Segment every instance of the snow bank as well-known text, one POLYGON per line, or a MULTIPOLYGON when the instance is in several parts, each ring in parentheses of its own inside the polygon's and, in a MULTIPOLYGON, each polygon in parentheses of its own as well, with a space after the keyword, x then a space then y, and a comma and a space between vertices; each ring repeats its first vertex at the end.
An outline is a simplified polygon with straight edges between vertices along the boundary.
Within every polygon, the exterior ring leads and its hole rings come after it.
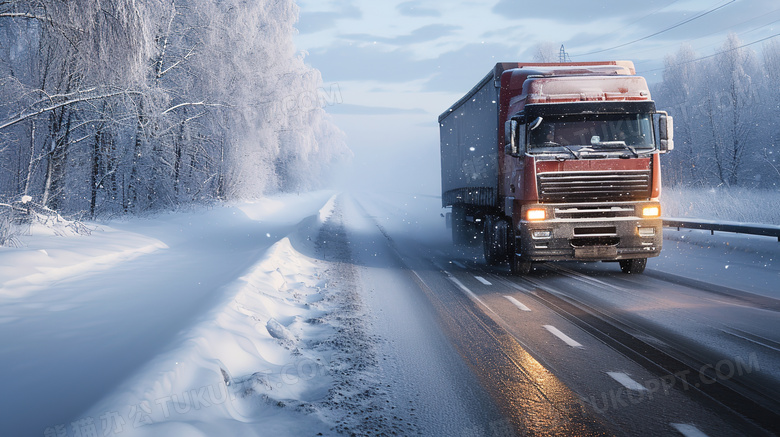
MULTIPOLYGON (((97 432, 115 432, 130 436, 300 435, 333 434, 334 417, 323 405, 333 384, 329 362, 334 349, 330 340, 336 329, 327 315, 337 308, 332 295, 338 291, 325 276, 327 264, 298 251, 313 252, 316 244, 317 222, 333 213, 334 196, 315 216, 316 221, 304 220, 290 236, 282 238, 268 249, 259 261, 241 277, 225 287, 225 295, 233 295, 228 304, 212 310, 193 328, 181 334, 174 347, 155 358, 111 395, 93 407, 75 422, 94 427, 97 432)), ((273 200, 241 207, 249 216, 267 207, 265 218, 273 214, 273 200)))
MULTIPOLYGON (((141 256, 168 248, 167 244, 154 236, 145 234, 149 224, 154 225, 159 218, 174 217, 182 214, 162 214, 154 219, 137 221, 133 223, 117 223, 113 226, 102 224, 91 223, 85 229, 89 232, 75 232, 73 223, 62 219, 48 223, 33 222, 23 236, 16 237, 21 247, 0 247, 0 296, 8 298, 22 298, 35 291, 44 289, 53 282, 79 277, 108 269, 141 256)), ((318 214, 322 221, 330 214, 322 211, 332 211, 335 194, 324 191, 299 195, 289 194, 259 199, 254 202, 237 204, 226 209, 237 208, 254 221, 271 225, 298 223, 324 203, 322 199, 329 198, 318 214)), ((214 226, 211 222, 199 223, 199 216, 205 215, 202 211, 182 215, 190 215, 188 226, 214 226)), ((170 229, 166 229, 162 234, 167 238, 171 237, 170 229)))
POLYGON ((134 435, 193 435, 314 434, 332 429, 311 403, 327 395, 332 373, 327 368, 331 348, 321 345, 335 331, 329 318, 335 305, 330 297, 336 291, 323 274, 329 264, 316 258, 316 243, 323 208, 333 196, 332 191, 264 198, 255 202, 169 213, 102 224, 90 223, 91 235, 60 232, 47 227, 31 229, 14 248, 0 248, 0 383, 10 395, 0 399, 0 409, 6 413, 0 427, 0 435, 134 435))
POLYGON ((33 292, 42 290, 52 282, 85 275, 109 268, 143 255, 167 248, 165 244, 157 239, 131 232, 120 231, 109 226, 98 226, 92 229, 89 236, 79 234, 61 226, 53 227, 35 223, 26 236, 18 237, 24 247, 14 248, 0 248, 0 296, 7 298, 21 298, 33 292))
POLYGON ((699 281, 774 298, 780 300, 780 289, 777 285, 780 278, 780 257, 778 252, 779 242, 773 237, 716 232, 713 236, 709 231, 700 230, 664 228, 664 247, 659 257, 650 259, 648 268, 659 270, 699 281))
POLYGON ((318 215, 320 223, 324 223, 330 218, 334 211, 335 207, 335 202, 337 197, 338 196, 334 194, 328 201, 320 210, 318 215))
POLYGON ((337 193, 326 191, 320 191, 303 195, 295 194, 286 194, 262 198, 249 202, 242 202, 234 205, 245 213, 249 218, 264 223, 272 224, 298 222, 311 215, 312 210, 332 208, 333 200, 337 197, 337 193))
POLYGON ((719 187, 715 188, 693 188, 677 186, 663 188, 661 199, 664 217, 673 217, 720 220, 748 223, 775 224, 780 226, 780 193, 776 190, 769 190, 719 187))

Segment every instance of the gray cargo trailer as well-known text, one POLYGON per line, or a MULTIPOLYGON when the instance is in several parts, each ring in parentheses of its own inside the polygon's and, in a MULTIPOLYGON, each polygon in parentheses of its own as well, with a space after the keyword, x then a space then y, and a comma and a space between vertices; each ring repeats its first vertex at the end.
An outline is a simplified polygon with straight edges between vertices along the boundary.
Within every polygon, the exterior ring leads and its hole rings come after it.
POLYGON ((496 81, 501 73, 498 66, 467 94, 439 116, 441 149, 442 193, 442 207, 448 207, 459 204, 471 204, 485 206, 495 206, 498 194, 498 154, 496 149, 498 142, 498 107, 499 89, 496 81))

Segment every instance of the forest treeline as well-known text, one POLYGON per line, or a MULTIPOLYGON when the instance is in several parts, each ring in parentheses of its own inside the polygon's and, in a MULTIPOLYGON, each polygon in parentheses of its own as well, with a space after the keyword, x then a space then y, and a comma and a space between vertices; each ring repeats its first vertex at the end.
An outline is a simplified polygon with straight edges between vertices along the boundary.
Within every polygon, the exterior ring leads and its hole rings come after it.
POLYGON ((298 9, 293 0, 78 0, 0 0, 0 202, 15 201, 25 196, 52 209, 68 213, 85 212, 91 216, 169 208, 181 204, 252 197, 278 191, 295 191, 319 187, 330 169, 350 156, 341 131, 330 122, 322 106, 341 102, 339 86, 323 86, 319 72, 304 64, 292 41, 298 9))
POLYGON ((732 33, 714 53, 697 53, 688 45, 683 45, 676 53, 666 57, 662 82, 650 87, 658 108, 665 110, 674 116, 675 132, 675 150, 664 158, 663 177, 671 185, 681 185, 693 187, 720 187, 777 188, 780 184, 780 90, 780 41, 771 38, 761 46, 760 55, 732 33))

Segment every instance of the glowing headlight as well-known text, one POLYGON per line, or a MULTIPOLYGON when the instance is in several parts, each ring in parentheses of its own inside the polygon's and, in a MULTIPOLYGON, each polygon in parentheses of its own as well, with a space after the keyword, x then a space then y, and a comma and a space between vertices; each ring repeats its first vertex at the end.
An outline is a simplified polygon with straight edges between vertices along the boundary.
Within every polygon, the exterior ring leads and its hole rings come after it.
POLYGON ((660 215, 660 207, 656 206, 648 206, 643 208, 642 212, 642 216, 645 217, 659 217, 660 215))
POLYGON ((530 209, 526 211, 526 219, 529 221, 538 221, 545 220, 546 218, 546 210, 544 209, 530 209))

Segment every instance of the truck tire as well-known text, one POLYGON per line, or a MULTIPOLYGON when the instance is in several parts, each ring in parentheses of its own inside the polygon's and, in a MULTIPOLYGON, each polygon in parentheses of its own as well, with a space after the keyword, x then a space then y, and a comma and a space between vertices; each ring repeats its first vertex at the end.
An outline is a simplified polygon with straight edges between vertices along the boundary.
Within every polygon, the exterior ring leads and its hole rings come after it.
POLYGON ((638 259, 634 259, 620 260, 619 263, 621 269, 623 273, 630 274, 640 274, 644 272, 647 262, 647 258, 640 258, 638 259))
POLYGON ((506 263, 511 252, 509 246, 509 224, 504 220, 495 216, 487 215, 484 220, 483 249, 485 259, 488 265, 494 266, 506 263))
POLYGON ((532 262, 521 257, 516 254, 513 254, 511 263, 511 270, 512 274, 521 276, 525 276, 529 274, 532 268, 532 262))

